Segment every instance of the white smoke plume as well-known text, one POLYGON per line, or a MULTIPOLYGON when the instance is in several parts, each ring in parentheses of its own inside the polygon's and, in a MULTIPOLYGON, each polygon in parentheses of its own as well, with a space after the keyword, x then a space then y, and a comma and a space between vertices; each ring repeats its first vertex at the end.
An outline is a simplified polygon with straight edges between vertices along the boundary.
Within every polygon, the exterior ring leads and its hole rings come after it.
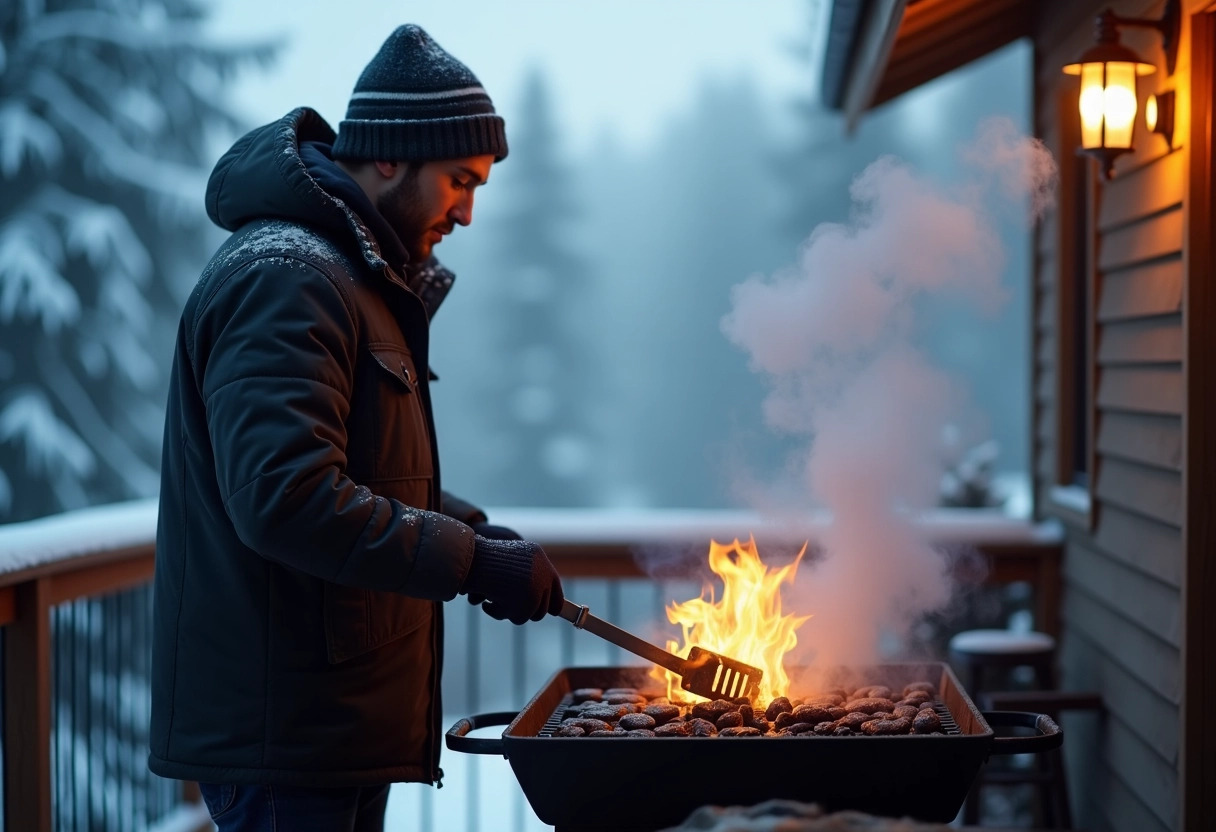
POLYGON ((893 157, 878 159, 852 183, 853 214, 849 223, 818 226, 802 248, 796 266, 769 277, 753 276, 732 290, 732 309, 721 322, 725 335, 749 354, 752 367, 772 383, 763 407, 767 423, 775 430, 809 438, 799 460, 805 504, 825 506, 832 518, 819 562, 804 566, 794 593, 786 596, 786 611, 815 615, 799 632, 798 663, 855 665, 877 660, 880 634, 897 633, 948 601, 951 587, 943 557, 917 532, 916 513, 934 506, 941 472, 939 453, 942 429, 965 408, 966 394, 915 347, 917 299, 931 293, 949 293, 970 299, 981 313, 997 312, 1007 294, 1000 281, 1005 261, 997 226, 1015 214, 1035 218, 1050 202, 1055 180, 1055 163, 1041 142, 1020 135, 1009 119, 991 119, 980 126, 975 141, 958 155, 965 182, 949 187, 932 182, 893 157))

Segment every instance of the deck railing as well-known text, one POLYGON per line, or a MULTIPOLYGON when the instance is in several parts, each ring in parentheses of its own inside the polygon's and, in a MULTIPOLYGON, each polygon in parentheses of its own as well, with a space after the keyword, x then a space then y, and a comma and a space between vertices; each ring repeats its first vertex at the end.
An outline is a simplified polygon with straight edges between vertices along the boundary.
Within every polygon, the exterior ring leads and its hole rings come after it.
MULTIPOLYGON (((0 717, 2 832, 74 832, 78 830, 152 830, 170 832, 211 828, 195 786, 155 777, 146 768, 151 609, 149 584, 154 568, 155 500, 78 511, 0 528, 0 667, 3 671, 0 717)), ((562 573, 568 596, 626 627, 658 639, 666 602, 696 595, 700 582, 685 577, 687 564, 703 557, 710 539, 728 540, 755 532, 761 544, 817 537, 824 519, 811 518, 792 531, 747 512, 543 510, 495 510, 493 519, 543 543, 562 573)), ((451 716, 521 707, 557 668, 580 664, 629 664, 640 662, 554 618, 520 628, 490 619, 473 607, 454 602, 447 610, 444 711, 451 716)), ((999 584, 1025 580, 1036 588, 1035 625, 1054 634, 1058 625, 1060 529, 962 509, 937 513, 925 519, 937 543, 971 549, 983 557, 960 559, 960 566, 999 584)), ((515 786, 504 761, 445 754, 446 788, 397 787, 390 799, 389 816, 422 830, 543 829, 515 786)))

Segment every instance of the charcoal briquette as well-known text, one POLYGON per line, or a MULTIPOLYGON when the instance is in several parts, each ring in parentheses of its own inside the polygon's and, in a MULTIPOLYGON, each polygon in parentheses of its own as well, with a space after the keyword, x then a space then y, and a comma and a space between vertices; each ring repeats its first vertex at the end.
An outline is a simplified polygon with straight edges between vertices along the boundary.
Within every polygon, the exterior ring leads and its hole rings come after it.
POLYGON ((742 727, 744 719, 743 715, 736 711, 731 711, 722 714, 717 720, 715 724, 720 730, 725 728, 742 727))
POLYGON ((761 732, 755 728, 744 726, 728 727, 723 729, 719 732, 719 736, 724 737, 759 736, 761 736, 761 732))
POLYGON ((662 737, 681 737, 688 736, 691 731, 687 723, 680 721, 672 721, 659 726, 654 729, 654 735, 662 737))
POLYGON ((653 729, 656 725, 656 720, 652 717, 644 713, 637 713, 621 716, 618 722, 617 726, 628 731, 643 729, 653 729))
POLYGON ((930 710, 921 710, 912 720, 912 727, 915 733, 920 734, 924 734, 933 733, 941 730, 941 724, 940 719, 934 711, 930 710))
POLYGON ((765 711, 765 716, 768 721, 772 722, 776 721, 779 714, 792 712, 793 707, 789 699, 783 696, 779 696, 772 700, 765 711))
POLYGON ((648 705, 643 709, 642 713, 652 718, 657 725, 662 725, 671 721, 680 715, 680 709, 676 706, 668 704, 655 704, 653 703, 648 705))

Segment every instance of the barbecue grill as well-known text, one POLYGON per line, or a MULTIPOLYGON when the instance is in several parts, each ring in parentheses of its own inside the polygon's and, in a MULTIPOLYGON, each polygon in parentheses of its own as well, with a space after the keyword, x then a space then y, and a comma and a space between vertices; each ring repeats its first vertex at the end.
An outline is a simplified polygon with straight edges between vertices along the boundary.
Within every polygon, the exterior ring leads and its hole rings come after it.
POLYGON ((646 667, 575 667, 559 670, 520 712, 475 715, 458 721, 447 733, 447 746, 454 751, 505 756, 538 818, 564 832, 579 830, 653 830, 681 823, 693 809, 703 805, 753 805, 775 797, 817 803, 829 811, 852 809, 883 815, 949 823, 955 817, 980 769, 990 754, 1039 753, 1061 746, 1061 730, 1048 715, 1018 712, 979 712, 949 667, 942 663, 881 664, 851 671, 852 677, 897 688, 920 679, 935 682, 938 694, 933 706, 942 723, 943 734, 882 736, 694 737, 569 738, 552 736, 579 688, 654 687, 646 667), (468 737, 470 730, 505 724, 501 737, 468 737), (1012 728, 1022 735, 997 736, 992 727, 1012 728))

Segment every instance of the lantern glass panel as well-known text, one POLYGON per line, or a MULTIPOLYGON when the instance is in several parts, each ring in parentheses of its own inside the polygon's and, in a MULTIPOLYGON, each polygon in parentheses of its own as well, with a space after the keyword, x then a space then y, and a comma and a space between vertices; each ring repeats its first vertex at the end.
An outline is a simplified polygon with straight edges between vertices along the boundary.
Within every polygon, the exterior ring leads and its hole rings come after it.
POLYGON ((1136 86, 1136 65, 1132 63, 1106 63, 1106 81, 1104 95, 1105 147, 1124 149, 1131 147, 1137 107, 1136 86))
POLYGON ((1079 105, 1081 119, 1082 147, 1086 149, 1099 148, 1103 146, 1104 92, 1104 63, 1086 63, 1081 66, 1081 85, 1079 105))

